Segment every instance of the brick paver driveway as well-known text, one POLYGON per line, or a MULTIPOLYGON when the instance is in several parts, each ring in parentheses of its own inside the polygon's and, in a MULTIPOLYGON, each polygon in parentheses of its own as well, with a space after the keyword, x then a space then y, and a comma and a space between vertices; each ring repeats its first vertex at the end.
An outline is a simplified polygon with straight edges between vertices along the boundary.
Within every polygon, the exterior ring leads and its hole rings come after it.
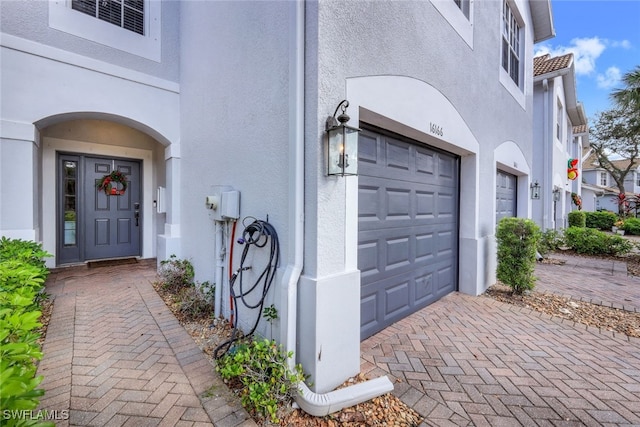
MULTIPOLYGON (((591 328, 499 302, 486 297, 475 297, 454 293, 364 341, 362 345, 362 369, 374 375, 389 374, 395 382, 395 394, 426 418, 424 425, 529 426, 569 426, 640 425, 640 340, 591 328)), ((574 269, 574 283, 580 282, 580 277, 595 277, 589 270, 574 269)), ((605 300, 611 301, 619 286, 611 285, 615 288, 605 300)), ((601 280, 611 280, 611 273, 604 273, 601 280)), ((557 269, 554 276, 569 272, 557 269)), ((553 280, 554 274, 549 274, 549 280, 553 280)))

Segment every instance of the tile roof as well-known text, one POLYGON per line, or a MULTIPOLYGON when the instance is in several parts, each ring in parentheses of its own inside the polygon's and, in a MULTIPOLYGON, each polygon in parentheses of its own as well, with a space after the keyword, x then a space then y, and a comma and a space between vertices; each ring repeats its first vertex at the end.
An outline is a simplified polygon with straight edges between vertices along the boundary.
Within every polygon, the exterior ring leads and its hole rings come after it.
POLYGON ((588 132, 588 127, 586 124, 582 124, 582 125, 573 126, 573 135, 586 133, 588 132))
POLYGON ((534 76, 537 76, 549 73, 569 67, 572 63, 573 59, 573 53, 569 53, 567 54, 555 57, 551 57, 550 54, 545 54, 534 58, 534 76))

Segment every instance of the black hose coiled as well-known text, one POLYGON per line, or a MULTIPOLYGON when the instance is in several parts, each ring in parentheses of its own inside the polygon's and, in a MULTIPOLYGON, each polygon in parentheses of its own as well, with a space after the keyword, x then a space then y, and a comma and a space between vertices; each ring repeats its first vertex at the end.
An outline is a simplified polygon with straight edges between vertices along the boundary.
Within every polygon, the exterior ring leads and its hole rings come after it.
POLYGON ((268 222, 256 219, 243 230, 242 237, 238 239, 238 243, 245 245, 241 256, 239 268, 231 277, 229 283, 231 297, 234 303, 232 311, 233 325, 233 332, 231 338, 218 346, 214 351, 214 358, 218 359, 228 352, 234 342, 240 339, 238 327, 238 303, 240 300, 247 309, 258 309, 257 318, 250 332, 243 336, 248 337, 253 335, 259 323, 267 295, 275 278, 280 254, 278 235, 274 227, 268 222), (253 284, 245 290, 243 273, 252 268, 244 265, 251 247, 264 248, 269 244, 269 261, 253 284), (251 304, 247 299, 260 285, 262 285, 260 298, 257 303, 251 304), (237 281, 239 290, 234 289, 237 281))

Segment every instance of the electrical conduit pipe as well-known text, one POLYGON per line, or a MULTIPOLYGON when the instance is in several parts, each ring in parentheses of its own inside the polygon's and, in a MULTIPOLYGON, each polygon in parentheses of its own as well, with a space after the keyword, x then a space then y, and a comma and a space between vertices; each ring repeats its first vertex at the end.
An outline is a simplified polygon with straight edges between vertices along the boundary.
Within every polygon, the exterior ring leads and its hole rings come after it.
MULTIPOLYGON (((291 77, 289 94, 290 118, 289 147, 289 192, 291 196, 289 204, 289 222, 291 231, 289 235, 289 260, 281 284, 282 318, 281 341, 287 352, 293 352, 295 358, 297 332, 297 285, 302 272, 304 243, 304 115, 305 101, 304 97, 305 53, 305 2, 300 0, 290 2, 290 21, 292 37, 290 43, 289 69, 291 77)), ((375 379, 323 394, 313 393, 304 382, 299 384, 301 392, 296 398, 297 404, 306 412, 314 416, 323 416, 360 403, 389 392, 393 390, 393 385, 387 376, 383 376, 375 379)), ((292 371, 295 365, 295 359, 290 357, 289 362, 292 371)))
POLYGON ((215 283, 214 302, 214 314, 216 319, 220 318, 221 312, 222 291, 223 285, 223 274, 225 254, 223 248, 223 228, 222 226, 223 222, 215 220, 215 249, 217 253, 216 267, 214 279, 215 283))

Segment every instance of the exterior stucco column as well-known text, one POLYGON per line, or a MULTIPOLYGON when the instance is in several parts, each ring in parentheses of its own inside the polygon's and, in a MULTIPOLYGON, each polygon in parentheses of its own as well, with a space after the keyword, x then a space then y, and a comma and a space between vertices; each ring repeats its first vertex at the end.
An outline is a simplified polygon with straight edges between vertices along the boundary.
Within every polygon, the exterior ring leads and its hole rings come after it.
POLYGON ((36 130, 34 125, 3 120, 1 125, 0 146, 0 235, 8 237, 29 240, 39 240, 38 213, 38 196, 39 192, 38 175, 38 143, 35 137, 36 130))
POLYGON ((168 259, 172 254, 181 257, 180 236, 180 194, 181 170, 180 145, 175 143, 165 148, 166 182, 165 196, 166 218, 164 229, 164 234, 158 235, 157 246, 157 259, 158 265, 163 260, 168 259))

